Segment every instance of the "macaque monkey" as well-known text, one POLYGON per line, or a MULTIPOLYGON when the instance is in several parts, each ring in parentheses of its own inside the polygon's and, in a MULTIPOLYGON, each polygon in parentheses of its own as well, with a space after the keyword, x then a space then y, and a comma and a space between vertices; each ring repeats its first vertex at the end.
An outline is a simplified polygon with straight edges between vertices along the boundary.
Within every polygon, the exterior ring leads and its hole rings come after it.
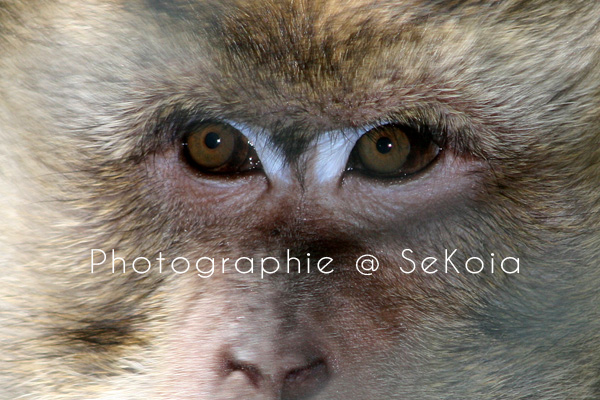
POLYGON ((497 0, 134 0, 130 1, 2 0, 0 8, 0 399, 54 400, 398 399, 405 400, 460 399, 599 399, 600 393, 600 5, 597 1, 497 0))

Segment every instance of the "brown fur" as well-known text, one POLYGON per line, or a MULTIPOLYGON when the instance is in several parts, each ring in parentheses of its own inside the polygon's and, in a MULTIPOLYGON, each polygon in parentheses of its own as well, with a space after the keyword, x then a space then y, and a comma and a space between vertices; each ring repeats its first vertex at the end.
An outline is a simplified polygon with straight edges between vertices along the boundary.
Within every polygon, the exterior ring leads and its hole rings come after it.
POLYGON ((548 399, 594 399, 600 397, 599 293, 600 227, 600 63, 600 7, 592 1, 488 0, 425 1, 325 0, 130 1, 0 1, 0 263, 0 398, 71 399, 548 399), (444 159, 414 179, 383 182, 347 172, 323 183, 313 161, 318 138, 351 135, 352 129, 389 122, 426 126, 441 135, 444 159), (181 132, 188 120, 219 119, 255 127, 293 174, 288 181, 259 172, 239 179, 200 177, 181 158, 181 132), (286 257, 286 249, 301 260, 333 257, 334 274, 276 274, 265 279, 233 272, 203 279, 194 274, 111 274, 109 265, 90 274, 90 249, 116 250, 129 263, 136 257, 229 257, 286 257), (460 249, 456 265, 470 256, 520 257, 520 274, 400 274, 398 266, 408 267, 400 251, 413 248, 416 258, 444 255, 444 249, 460 249), (369 278, 356 273, 353 262, 366 252, 380 258, 380 270, 369 278), (302 368, 317 380, 316 384, 302 377, 302 368))

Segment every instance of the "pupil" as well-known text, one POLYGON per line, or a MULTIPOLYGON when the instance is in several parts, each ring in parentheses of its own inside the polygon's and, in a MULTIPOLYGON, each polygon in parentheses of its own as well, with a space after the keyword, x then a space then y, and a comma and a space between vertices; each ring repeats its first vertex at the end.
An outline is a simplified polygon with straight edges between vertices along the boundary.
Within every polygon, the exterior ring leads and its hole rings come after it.
POLYGON ((204 141, 206 146, 210 149, 214 149, 218 147, 219 146, 221 142, 221 138, 220 137, 217 133, 213 132, 209 132, 205 137, 204 141))
POLYGON ((393 144, 393 143, 390 138, 386 137, 382 137, 377 140, 376 145, 377 150, 382 154, 386 154, 390 152, 392 150, 393 144))

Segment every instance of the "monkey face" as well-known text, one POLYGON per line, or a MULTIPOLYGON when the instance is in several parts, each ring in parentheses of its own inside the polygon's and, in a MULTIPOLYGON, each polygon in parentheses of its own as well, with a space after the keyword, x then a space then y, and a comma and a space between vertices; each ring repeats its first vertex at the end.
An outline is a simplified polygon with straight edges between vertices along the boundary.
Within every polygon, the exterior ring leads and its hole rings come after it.
POLYGON ((0 397, 52 399, 400 399, 593 398, 598 393, 596 333, 599 217, 596 190, 600 181, 597 124, 597 6, 580 3, 472 2, 330 0, 326 1, 148 1, 68 4, 64 2, 0 5, 0 158, 1 219, 0 258, 6 267, 0 295, 0 397))

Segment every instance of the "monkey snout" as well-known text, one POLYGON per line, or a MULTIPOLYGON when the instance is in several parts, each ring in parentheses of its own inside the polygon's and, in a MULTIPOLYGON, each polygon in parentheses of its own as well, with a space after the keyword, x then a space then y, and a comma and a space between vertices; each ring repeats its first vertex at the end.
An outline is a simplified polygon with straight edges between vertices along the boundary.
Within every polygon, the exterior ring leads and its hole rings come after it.
POLYGON ((251 341, 247 341, 236 348, 223 351, 222 362, 222 385, 223 393, 247 393, 262 399, 283 399, 287 400, 312 398, 326 386, 331 376, 331 367, 326 357, 313 345, 294 346, 280 349, 262 346, 251 341))

